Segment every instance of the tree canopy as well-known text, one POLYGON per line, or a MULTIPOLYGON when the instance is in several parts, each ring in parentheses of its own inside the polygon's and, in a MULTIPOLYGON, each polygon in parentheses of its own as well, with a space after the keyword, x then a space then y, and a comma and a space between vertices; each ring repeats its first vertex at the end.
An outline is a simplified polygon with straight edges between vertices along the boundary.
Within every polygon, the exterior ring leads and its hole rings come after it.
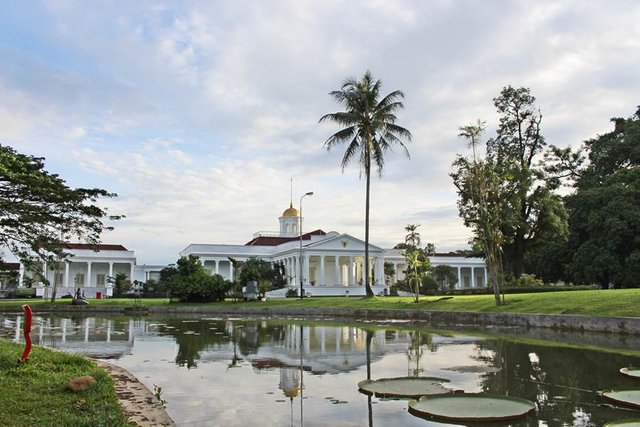
MULTIPOLYGON (((493 101, 500 118, 496 136, 487 140, 483 157, 476 158, 476 147, 483 129, 483 124, 461 128, 461 135, 471 141, 475 156, 472 160, 460 155, 453 164, 454 171, 451 175, 459 195, 459 211, 466 225, 474 228, 476 238, 497 260, 488 259, 489 264, 499 264, 505 274, 518 277, 524 272, 528 253, 544 246, 546 242, 566 238, 567 234, 567 215, 560 197, 555 193, 559 180, 550 179, 545 170, 538 162, 546 148, 546 142, 541 132, 542 113, 535 106, 535 99, 528 88, 514 88, 507 85, 493 101)), ((496 277, 496 267, 492 273, 496 277)))
POLYGON ((201 302, 220 301, 224 300, 227 292, 230 288, 230 284, 221 276, 217 274, 213 275, 205 269, 202 263, 198 257, 194 255, 190 255, 186 257, 180 257, 176 264, 175 272, 171 271, 167 271, 169 279, 169 288, 172 297, 189 302, 201 302))
POLYGON ((399 146, 408 158, 409 153, 401 138, 411 141, 411 133, 406 129, 396 124, 396 112, 403 108, 404 93, 397 90, 392 92, 385 96, 380 93, 382 82, 374 79, 368 70, 360 80, 349 78, 345 80, 340 90, 330 92, 331 97, 345 107, 345 111, 326 114, 320 118, 320 122, 329 121, 345 127, 326 139, 324 146, 329 150, 337 145, 346 143, 347 147, 341 163, 343 171, 354 158, 358 158, 361 174, 364 170, 366 179, 365 214, 365 261, 364 276, 367 296, 373 296, 373 291, 370 285, 370 272, 368 250, 369 244, 370 179, 372 162, 380 177, 383 169, 385 152, 395 146, 399 146))
POLYGON ((0 248, 5 248, 24 261, 37 257, 44 260, 56 260, 64 257, 67 244, 72 238, 91 244, 98 244, 103 231, 112 229, 104 221, 121 219, 121 216, 108 215, 106 208, 97 205, 98 198, 109 198, 117 195, 101 189, 70 188, 58 175, 45 171, 44 158, 21 154, 7 145, 0 145, 0 248))
POLYGON ((566 204, 570 214, 569 225, 570 233, 568 247, 565 251, 568 274, 574 281, 582 283, 596 283, 605 288, 611 285, 618 287, 635 287, 640 285, 640 107, 630 118, 613 118, 614 130, 585 142, 581 153, 568 151, 560 152, 559 164, 567 165, 563 170, 570 171, 574 181, 575 193, 566 198, 566 204), (581 155, 588 158, 588 166, 570 169, 571 160, 579 159, 581 155))

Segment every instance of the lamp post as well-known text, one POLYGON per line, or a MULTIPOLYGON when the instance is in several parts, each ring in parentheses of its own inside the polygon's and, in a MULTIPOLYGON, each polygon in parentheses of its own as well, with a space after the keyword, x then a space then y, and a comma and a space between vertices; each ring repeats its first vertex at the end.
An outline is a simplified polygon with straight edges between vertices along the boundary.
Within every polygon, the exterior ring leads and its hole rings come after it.
POLYGON ((303 221, 302 212, 302 202, 305 196, 311 196, 315 193, 311 192, 306 192, 300 199, 300 215, 299 238, 300 250, 299 257, 300 279, 300 296, 299 294, 300 299, 304 298, 303 287, 303 283, 304 277, 303 273, 303 269, 302 240, 302 219, 303 221))

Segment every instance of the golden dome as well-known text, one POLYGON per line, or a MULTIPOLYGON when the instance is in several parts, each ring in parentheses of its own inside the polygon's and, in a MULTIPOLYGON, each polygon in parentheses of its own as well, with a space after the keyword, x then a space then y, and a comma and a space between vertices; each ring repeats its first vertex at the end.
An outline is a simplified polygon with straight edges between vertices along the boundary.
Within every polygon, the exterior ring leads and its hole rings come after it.
POLYGON ((299 216, 298 211, 297 209, 293 208, 292 204, 290 204, 290 207, 285 210, 282 215, 282 216, 287 217, 297 217, 299 216))

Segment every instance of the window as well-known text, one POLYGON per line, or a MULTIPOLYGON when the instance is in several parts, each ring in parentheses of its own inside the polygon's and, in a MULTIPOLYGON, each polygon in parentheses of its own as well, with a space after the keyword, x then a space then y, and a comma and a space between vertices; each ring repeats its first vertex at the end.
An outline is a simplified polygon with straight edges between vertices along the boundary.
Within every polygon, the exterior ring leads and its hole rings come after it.
POLYGON ((104 274, 97 274, 96 279, 96 285, 99 286, 105 286, 106 280, 106 275, 104 274))

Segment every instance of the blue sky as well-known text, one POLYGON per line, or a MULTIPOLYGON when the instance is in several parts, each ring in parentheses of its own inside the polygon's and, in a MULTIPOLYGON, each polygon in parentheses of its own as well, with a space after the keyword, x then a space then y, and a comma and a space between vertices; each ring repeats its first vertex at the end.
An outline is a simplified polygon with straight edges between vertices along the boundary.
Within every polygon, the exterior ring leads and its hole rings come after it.
POLYGON ((304 202, 305 229, 336 230, 364 238, 364 183, 355 164, 340 173, 341 150, 326 152, 323 141, 338 128, 317 121, 323 114, 340 109, 327 93, 339 88, 346 76, 360 77, 367 69, 383 81, 383 92, 400 89, 407 95, 398 122, 413 133, 409 161, 399 151, 388 154, 382 179, 372 180, 371 242, 388 248, 403 239, 405 224, 419 223, 424 242, 434 242, 440 251, 466 248, 470 233, 457 216, 455 190, 448 175, 456 154, 466 153, 466 144, 457 137, 458 126, 486 119, 490 138, 498 119, 491 101, 505 85, 530 87, 544 116, 542 130, 550 145, 575 145, 611 129, 609 118, 631 115, 640 101, 640 4, 637 0, 591 1, 322 1, 270 0, 262 1, 9 1, 3 2, 0 18, 0 142, 21 152, 45 157, 48 170, 58 173, 73 187, 101 187, 120 195, 105 202, 111 212, 128 216, 102 238, 105 243, 119 243, 137 252, 138 263, 169 263, 190 243, 246 243, 256 231, 277 230, 277 219, 289 203, 292 177, 295 206, 306 191, 316 192, 304 202))

